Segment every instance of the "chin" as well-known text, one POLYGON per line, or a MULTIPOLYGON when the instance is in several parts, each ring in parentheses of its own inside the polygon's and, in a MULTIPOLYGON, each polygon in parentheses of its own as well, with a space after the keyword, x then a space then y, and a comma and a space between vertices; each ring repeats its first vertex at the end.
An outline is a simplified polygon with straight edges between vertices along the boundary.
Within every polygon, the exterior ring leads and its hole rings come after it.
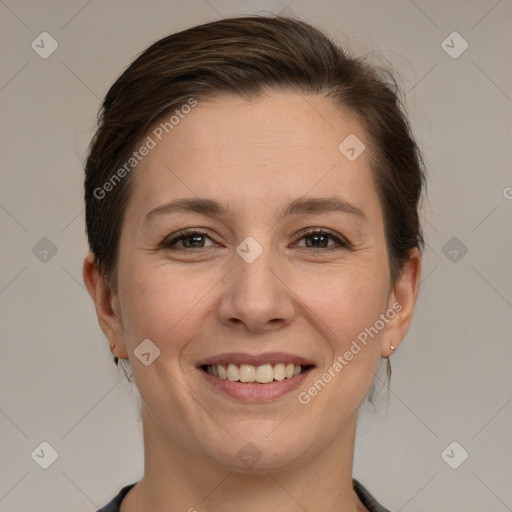
MULTIPOLYGON (((228 435, 225 431, 218 432, 218 436, 211 436, 204 449, 205 453, 211 457, 214 461, 227 470, 242 473, 256 473, 287 468, 304 455, 306 451, 311 451, 313 443, 305 437, 304 433, 294 425, 293 428, 278 425, 281 419, 262 422, 258 420, 257 425, 249 425, 246 421, 240 429, 231 428, 228 435)), ((198 442, 197 447, 205 442, 198 442)))

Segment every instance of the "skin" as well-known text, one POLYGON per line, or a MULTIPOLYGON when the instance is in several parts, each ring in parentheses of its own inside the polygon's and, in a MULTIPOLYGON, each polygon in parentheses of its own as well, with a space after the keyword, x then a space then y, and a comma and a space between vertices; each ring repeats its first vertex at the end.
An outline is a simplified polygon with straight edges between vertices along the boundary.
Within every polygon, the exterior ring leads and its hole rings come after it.
POLYGON ((84 260, 83 278, 96 306, 99 323, 118 357, 129 359, 142 401, 146 474, 122 502, 121 511, 243 511, 280 510, 366 511, 353 490, 351 479, 358 409, 371 387, 380 359, 391 355, 408 331, 418 290, 422 258, 416 248, 396 285, 391 283, 382 212, 371 171, 369 138, 356 118, 320 96, 305 96, 273 91, 260 100, 250 102, 231 95, 200 102, 137 167, 120 239, 117 290, 109 291, 90 254, 84 260), (224 352, 248 352, 255 354, 270 351, 292 352, 314 361, 315 368, 299 388, 271 402, 248 405, 213 390, 196 367, 198 360, 224 352), (298 403, 297 394, 307 389, 347 350, 360 333, 396 302, 402 310, 307 404, 298 403), (335 195, 362 209, 367 220, 345 212, 307 213, 280 218, 279 213, 289 201, 302 197, 329 198, 335 195), (185 212, 154 216, 146 226, 142 223, 147 212, 173 199, 198 197, 214 199, 228 206, 232 212, 222 216, 185 212), (337 147, 349 134, 356 134, 368 147, 353 163, 337 147), (190 237, 170 248, 160 247, 163 240, 187 227, 209 232, 194 245, 190 237), (143 339, 149 339, 162 351, 150 366, 143 365, 133 353, 143 339), (264 249, 256 260, 249 264, 236 253, 236 247, 249 235, 264 249), (319 244, 301 233, 306 228, 323 228, 349 240, 351 248, 339 246, 333 238, 322 239, 319 244), (236 455, 248 441, 257 447, 262 458, 249 469, 236 455))

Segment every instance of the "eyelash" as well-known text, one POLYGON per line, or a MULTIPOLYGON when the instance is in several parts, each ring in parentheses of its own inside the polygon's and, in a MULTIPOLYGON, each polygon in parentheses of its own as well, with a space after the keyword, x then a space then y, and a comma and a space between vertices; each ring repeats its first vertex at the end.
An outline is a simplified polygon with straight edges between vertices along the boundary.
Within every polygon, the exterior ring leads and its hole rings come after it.
MULTIPOLYGON (((317 253, 324 253, 328 251, 343 249, 350 249, 353 247, 344 238, 336 235, 332 232, 324 229, 311 229, 301 233, 300 237, 296 243, 306 237, 318 236, 329 237, 337 243, 339 247, 329 247, 317 249, 315 248, 299 247, 302 249, 309 249, 308 252, 317 253)), ((163 241, 162 244, 162 248, 171 250, 194 251, 194 248, 178 248, 174 247, 179 241, 198 235, 206 237, 213 241, 207 232, 196 229, 192 229, 182 231, 170 238, 163 241)), ((199 247, 195 252, 203 251, 210 249, 207 247, 199 247)))

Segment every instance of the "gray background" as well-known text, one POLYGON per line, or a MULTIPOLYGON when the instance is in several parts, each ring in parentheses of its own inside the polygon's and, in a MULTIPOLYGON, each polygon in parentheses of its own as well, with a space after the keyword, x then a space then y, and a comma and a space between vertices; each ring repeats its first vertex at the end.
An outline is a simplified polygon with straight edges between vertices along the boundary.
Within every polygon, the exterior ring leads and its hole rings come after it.
MULTIPOLYGON (((82 165, 101 98, 124 67, 150 43, 167 34, 203 22, 246 13, 289 12, 319 26, 359 54, 370 53, 377 63, 386 58, 400 75, 412 124, 425 156, 429 177, 429 194, 423 213, 427 246, 420 295, 413 324, 406 339, 392 359, 393 375, 389 401, 382 387, 375 411, 363 409, 358 431, 354 474, 392 511, 512 511, 512 366, 512 281, 511 70, 512 1, 311 1, 295 0, 287 7, 283 1, 190 0, 186 1, 0 1, 2 70, 0 80, 2 186, 0 192, 1 254, 0 276, 1 338, 0 377, 0 511, 95 511, 125 485, 142 477, 143 449, 136 391, 114 365, 80 274, 86 247, 82 193, 82 165), (59 453, 53 465, 43 470, 30 454, 45 440, 59 453), (45 30, 58 42, 58 49, 45 60, 30 45, 45 30), (470 46, 457 58, 450 57, 441 43, 456 30, 470 46), (455 470, 446 463, 459 464, 463 448, 470 456, 455 470), (444 456, 440 455, 454 440, 461 445, 444 456)), ((450 38, 445 42, 459 52, 464 41, 450 38)))

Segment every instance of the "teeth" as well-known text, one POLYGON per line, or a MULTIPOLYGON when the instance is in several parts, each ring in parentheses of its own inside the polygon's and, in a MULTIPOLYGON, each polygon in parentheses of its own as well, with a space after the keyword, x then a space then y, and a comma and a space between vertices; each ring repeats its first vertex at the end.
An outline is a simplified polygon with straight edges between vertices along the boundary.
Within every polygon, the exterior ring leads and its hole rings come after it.
POLYGON ((228 365, 227 372, 227 376, 228 380, 233 381, 238 381, 239 379, 239 368, 238 366, 231 363, 229 364, 228 365))
POLYGON ((274 365, 268 364, 264 364, 257 367, 247 364, 236 365, 230 362, 226 367, 219 364, 206 366, 206 372, 223 380, 238 381, 248 383, 254 382, 263 383, 269 383, 274 380, 279 381, 300 375, 303 371, 304 367, 290 363, 286 364, 280 363, 274 365))
POLYGON ((285 379, 285 365, 281 363, 275 365, 273 370, 274 372, 274 380, 280 381, 285 379))
MULTIPOLYGON (((218 374, 219 378, 224 379, 224 380, 227 379, 227 370, 221 365, 213 365, 217 367, 218 374)), ((212 366, 208 366, 209 369, 212 366)))
MULTIPOLYGON (((274 381, 274 372, 273 367, 269 364, 265 364, 260 366, 256 369, 255 380, 260 383, 268 383, 274 381)), ((299 368, 300 371, 300 367, 299 368)))
POLYGON ((256 379, 256 370, 254 366, 246 364, 242 364, 239 368, 239 380, 242 382, 254 382, 256 379))

